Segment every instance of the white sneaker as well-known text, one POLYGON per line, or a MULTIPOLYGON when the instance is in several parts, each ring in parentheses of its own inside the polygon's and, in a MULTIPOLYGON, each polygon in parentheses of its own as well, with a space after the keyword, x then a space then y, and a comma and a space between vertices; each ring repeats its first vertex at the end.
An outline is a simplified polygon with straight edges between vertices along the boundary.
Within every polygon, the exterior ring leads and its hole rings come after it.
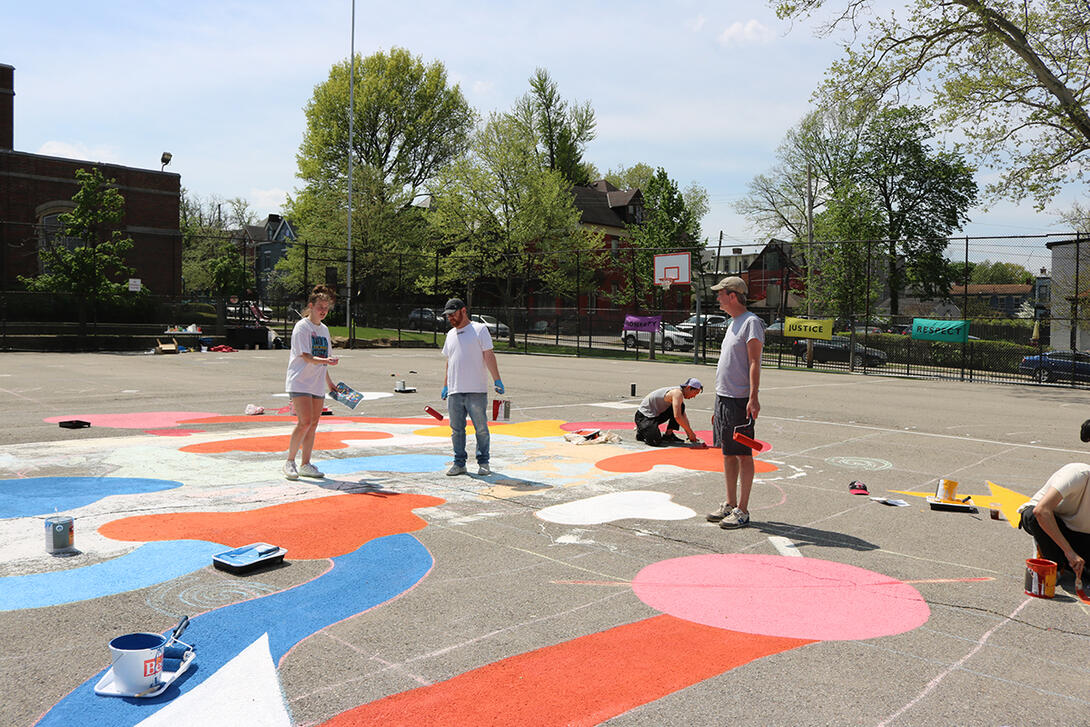
POLYGON ((486 463, 479 465, 478 474, 480 476, 487 476, 492 474, 492 470, 490 469, 489 464, 486 463))
POLYGON ((324 478, 324 473, 320 471, 311 463, 307 463, 299 466, 298 473, 301 476, 315 478, 324 478))
POLYGON ((284 463, 282 471, 285 478, 291 480, 297 480, 299 476, 294 460, 288 460, 284 463))
POLYGON ((467 470, 465 466, 455 464, 446 472, 447 476, 457 476, 462 475, 467 473, 467 470))

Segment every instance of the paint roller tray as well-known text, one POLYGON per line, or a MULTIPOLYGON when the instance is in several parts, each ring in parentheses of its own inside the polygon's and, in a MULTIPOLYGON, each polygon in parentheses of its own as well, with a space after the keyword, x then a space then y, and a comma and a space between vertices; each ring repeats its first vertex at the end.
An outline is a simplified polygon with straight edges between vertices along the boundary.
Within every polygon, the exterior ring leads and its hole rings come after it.
POLYGON ((254 543, 237 549, 213 555, 213 564, 215 568, 236 574, 240 574, 282 563, 287 550, 284 548, 266 543, 254 543))
POLYGON ((161 685, 150 692, 136 694, 124 691, 114 682, 114 672, 111 666, 93 689, 95 693, 102 696, 112 696, 136 698, 152 698, 158 696, 164 691, 179 677, 186 672, 195 659, 195 651, 191 649, 186 651, 176 671, 168 671, 164 669, 161 673, 161 685))
POLYGON ((969 501, 945 500, 929 495, 926 499, 929 505, 932 510, 941 510, 976 513, 978 509, 969 501))

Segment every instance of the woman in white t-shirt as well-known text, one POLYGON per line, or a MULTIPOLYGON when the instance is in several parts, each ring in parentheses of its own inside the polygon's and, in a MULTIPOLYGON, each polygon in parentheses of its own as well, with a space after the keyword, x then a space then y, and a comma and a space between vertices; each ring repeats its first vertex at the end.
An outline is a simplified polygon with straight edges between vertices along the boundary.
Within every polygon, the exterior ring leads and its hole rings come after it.
POLYGON ((332 343, 329 331, 322 321, 333 305, 334 293, 331 288, 321 285, 314 288, 308 300, 307 314, 294 327, 291 339, 291 349, 285 385, 297 417, 297 423, 292 433, 283 472, 286 479, 295 480, 300 476, 321 478, 325 475, 309 462, 326 394, 335 388, 326 368, 338 364, 338 358, 331 356, 332 343), (301 451, 301 462, 297 470, 294 457, 301 451))

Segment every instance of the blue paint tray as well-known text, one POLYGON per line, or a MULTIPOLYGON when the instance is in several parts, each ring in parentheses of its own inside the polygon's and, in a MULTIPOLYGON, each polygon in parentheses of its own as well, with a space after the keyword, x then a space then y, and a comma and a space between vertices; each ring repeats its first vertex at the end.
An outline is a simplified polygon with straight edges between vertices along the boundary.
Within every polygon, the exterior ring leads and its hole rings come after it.
POLYGON ((240 574, 282 563, 287 550, 284 548, 266 543, 253 543, 246 546, 214 555, 212 564, 215 568, 233 573, 240 574))

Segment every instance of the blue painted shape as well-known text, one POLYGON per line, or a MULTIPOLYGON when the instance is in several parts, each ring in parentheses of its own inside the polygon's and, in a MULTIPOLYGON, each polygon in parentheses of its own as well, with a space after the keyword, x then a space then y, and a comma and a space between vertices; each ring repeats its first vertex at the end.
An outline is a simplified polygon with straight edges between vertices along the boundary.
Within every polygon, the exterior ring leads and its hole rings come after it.
POLYGON ((150 586, 165 582, 211 564, 211 556, 224 550, 224 545, 205 541, 189 540, 178 540, 147 543, 124 555, 101 563, 61 571, 0 578, 0 612, 57 605, 107 596, 150 586))
POLYGON ((442 471, 450 461, 450 455, 445 455, 402 454, 404 455, 384 455, 326 460, 320 463, 320 469, 329 474, 346 474, 366 471, 375 472, 422 473, 442 471))
POLYGON ((192 618, 183 640, 196 646, 197 657, 193 667, 159 696, 151 699, 104 697, 95 695, 92 689, 105 672, 100 672, 77 688, 45 714, 38 724, 43 726, 84 724, 123 727, 135 725, 181 694, 196 687, 263 634, 268 633, 271 656, 276 663, 298 642, 321 629, 386 602, 411 588, 429 572, 433 563, 430 553, 412 535, 398 534, 370 541, 354 552, 333 559, 333 568, 318 578, 285 591, 224 607, 192 618))
POLYGON ((159 479, 117 477, 42 477, 0 480, 0 517, 26 517, 70 510, 90 504, 110 495, 137 494, 168 490, 182 486, 182 482, 159 479))

